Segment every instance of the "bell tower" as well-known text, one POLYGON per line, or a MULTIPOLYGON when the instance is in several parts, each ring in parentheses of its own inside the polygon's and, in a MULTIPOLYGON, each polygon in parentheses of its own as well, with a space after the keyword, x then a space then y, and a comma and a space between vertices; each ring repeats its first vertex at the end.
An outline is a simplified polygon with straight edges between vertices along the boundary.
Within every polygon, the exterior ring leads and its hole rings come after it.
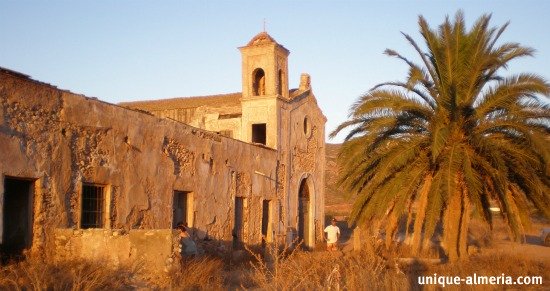
POLYGON ((278 95, 284 99, 288 99, 288 59, 289 51, 281 45, 276 42, 270 35, 265 32, 261 32, 251 39, 247 45, 239 48, 242 56, 242 90, 243 98, 249 98, 271 96, 278 95))
POLYGON ((263 144, 272 148, 278 148, 278 142, 280 138, 279 127, 281 102, 289 100, 288 76, 288 59, 289 51, 277 42, 268 34, 264 31, 252 38, 246 46, 240 48, 242 59, 242 129, 241 136, 244 141, 263 144))

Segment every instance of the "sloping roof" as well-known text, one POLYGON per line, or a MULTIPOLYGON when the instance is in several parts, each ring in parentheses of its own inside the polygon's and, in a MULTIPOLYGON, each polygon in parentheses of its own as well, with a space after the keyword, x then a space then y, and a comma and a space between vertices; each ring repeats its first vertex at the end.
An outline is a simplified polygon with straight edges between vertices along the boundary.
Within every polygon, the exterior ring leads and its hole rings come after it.
POLYGON ((166 99, 129 102, 123 102, 118 104, 121 106, 149 111, 169 109, 174 109, 195 108, 207 105, 213 107, 240 106, 242 94, 239 92, 234 93, 224 94, 206 96, 186 97, 182 97, 166 99))
POLYGON ((247 46, 249 46, 265 44, 271 43, 278 44, 274 39, 274 38, 270 36, 267 32, 263 31, 265 32, 261 32, 255 36, 248 42, 247 46))
POLYGON ((251 39, 245 47, 252 47, 273 44, 277 47, 281 48, 282 49, 288 53, 290 51, 280 44, 272 37, 266 32, 265 31, 259 33, 251 39))
MULTIPOLYGON (((172 109, 186 109, 195 108, 203 106, 218 108, 222 107, 241 106, 242 92, 236 92, 233 93, 203 96, 181 97, 166 99, 150 100, 127 102, 118 103, 118 105, 129 108, 150 111, 172 109)), ((301 90, 297 88, 289 90, 289 102, 296 101, 310 94, 310 90, 301 90)))

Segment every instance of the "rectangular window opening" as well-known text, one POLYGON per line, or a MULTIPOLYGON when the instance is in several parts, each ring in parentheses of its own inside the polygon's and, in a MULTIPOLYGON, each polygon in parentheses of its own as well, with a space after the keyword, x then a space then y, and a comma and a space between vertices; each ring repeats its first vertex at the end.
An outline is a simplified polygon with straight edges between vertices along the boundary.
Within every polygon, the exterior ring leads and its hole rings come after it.
POLYGON ((188 191, 179 191, 175 190, 173 194, 173 218, 172 227, 176 228, 179 223, 182 223, 188 227, 192 227, 193 225, 192 217, 194 216, 192 205, 192 193, 188 191))
POLYGON ((92 184, 83 184, 82 189, 82 195, 81 224, 81 228, 85 229, 92 228, 104 228, 104 216, 105 194, 104 188, 106 187, 92 184))
POLYGON ((266 124, 264 123, 260 124, 253 124, 252 127, 252 142, 261 144, 266 145, 266 124))

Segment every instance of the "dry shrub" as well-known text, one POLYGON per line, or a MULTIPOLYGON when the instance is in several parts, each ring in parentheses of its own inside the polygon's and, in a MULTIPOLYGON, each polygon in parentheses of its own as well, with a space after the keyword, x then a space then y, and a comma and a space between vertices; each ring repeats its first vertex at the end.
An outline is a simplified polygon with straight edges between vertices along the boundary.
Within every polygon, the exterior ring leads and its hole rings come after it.
POLYGON ((29 258, 20 262, 11 263, 5 266, 0 267, 0 289, 15 290, 86 290, 109 289, 120 289, 129 288, 131 284, 130 280, 138 271, 131 267, 113 268, 102 262, 75 261, 49 262, 36 258, 29 258))
POLYGON ((170 276, 170 289, 179 290, 218 290, 223 289, 224 279, 224 272, 223 274, 224 264, 222 259, 208 256, 204 256, 188 260, 182 264, 181 270, 174 271, 170 276))
POLYGON ((406 289, 408 285, 407 277, 386 260, 381 257, 366 251, 345 255, 341 252, 305 252, 298 249, 277 251, 278 250, 270 247, 265 255, 255 254, 256 261, 251 262, 251 268, 248 273, 248 279, 253 284, 242 288, 258 288, 262 290, 299 290, 338 289, 356 290, 377 289, 386 289, 399 290, 406 289))
POLYGON ((478 219, 472 219, 469 226, 469 244, 478 247, 489 247, 493 246, 493 233, 488 225, 478 219))

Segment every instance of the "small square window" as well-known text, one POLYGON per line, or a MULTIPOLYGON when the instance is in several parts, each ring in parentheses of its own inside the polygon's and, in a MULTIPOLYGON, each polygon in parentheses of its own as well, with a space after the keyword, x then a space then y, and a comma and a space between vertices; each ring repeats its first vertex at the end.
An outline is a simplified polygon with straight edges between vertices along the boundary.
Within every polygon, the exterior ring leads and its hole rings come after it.
POLYGON ((262 124, 253 124, 252 127, 252 142, 261 144, 266 145, 266 124, 264 123, 262 124))
POLYGON ((102 228, 104 225, 104 212, 105 198, 104 187, 96 185, 88 184, 84 184, 82 189, 82 193, 81 224, 81 228, 85 229, 90 228, 102 228))

